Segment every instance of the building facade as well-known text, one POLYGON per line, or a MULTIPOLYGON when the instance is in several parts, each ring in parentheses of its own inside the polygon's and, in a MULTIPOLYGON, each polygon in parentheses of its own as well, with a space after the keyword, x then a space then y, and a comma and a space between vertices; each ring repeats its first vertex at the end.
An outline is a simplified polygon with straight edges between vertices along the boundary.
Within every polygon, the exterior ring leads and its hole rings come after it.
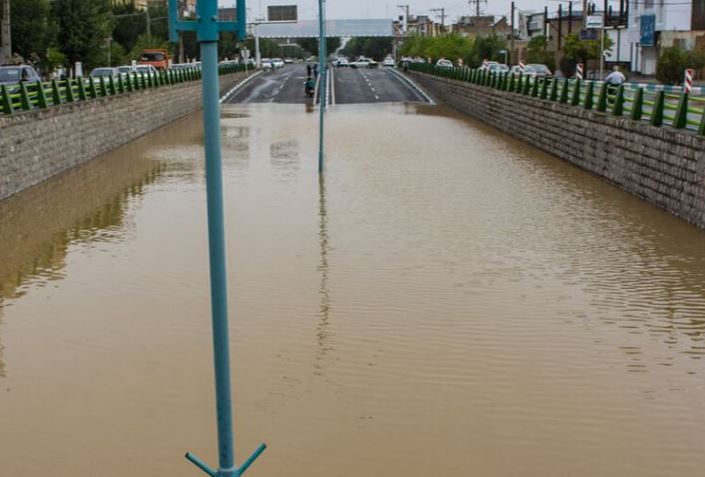
POLYGON ((691 2, 679 2, 672 0, 629 0, 628 40, 629 44, 630 60, 632 70, 644 74, 655 74, 659 55, 661 48, 673 46, 688 50, 698 47, 705 48, 705 0, 691 0, 691 2))

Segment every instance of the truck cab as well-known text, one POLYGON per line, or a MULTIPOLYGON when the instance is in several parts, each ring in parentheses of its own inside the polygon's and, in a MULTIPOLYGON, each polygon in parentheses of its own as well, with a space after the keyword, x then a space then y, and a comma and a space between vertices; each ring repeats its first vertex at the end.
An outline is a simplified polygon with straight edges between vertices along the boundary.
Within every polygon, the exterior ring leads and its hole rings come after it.
POLYGON ((140 56, 138 64, 143 65, 150 65, 159 70, 164 70, 168 69, 169 65, 169 58, 168 51, 164 49, 145 49, 140 56))

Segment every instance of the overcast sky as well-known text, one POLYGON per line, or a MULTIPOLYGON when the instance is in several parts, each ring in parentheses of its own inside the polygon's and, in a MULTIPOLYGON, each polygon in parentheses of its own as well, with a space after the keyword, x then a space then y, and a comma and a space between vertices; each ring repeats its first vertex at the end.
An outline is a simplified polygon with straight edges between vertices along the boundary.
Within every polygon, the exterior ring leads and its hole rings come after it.
MULTIPOLYGON (((436 8, 446 8, 446 24, 462 15, 467 15, 474 11, 475 6, 470 6, 467 0, 400 0, 396 1, 376 0, 326 0, 327 15, 329 19, 370 18, 395 18, 402 14, 402 10, 396 6, 400 4, 409 4, 411 15, 435 15, 429 9, 436 8)), ((298 5, 300 19, 313 19, 317 16, 318 0, 248 0, 248 7, 251 15, 266 15, 266 6, 271 5, 298 5)), ((481 4, 481 8, 484 13, 504 15, 509 13, 511 0, 490 0, 481 4)), ((559 3, 555 0, 515 0, 517 7, 526 10, 541 11, 546 3, 551 11, 556 9, 559 3)), ((235 0, 220 0, 221 4, 232 4, 235 0)))

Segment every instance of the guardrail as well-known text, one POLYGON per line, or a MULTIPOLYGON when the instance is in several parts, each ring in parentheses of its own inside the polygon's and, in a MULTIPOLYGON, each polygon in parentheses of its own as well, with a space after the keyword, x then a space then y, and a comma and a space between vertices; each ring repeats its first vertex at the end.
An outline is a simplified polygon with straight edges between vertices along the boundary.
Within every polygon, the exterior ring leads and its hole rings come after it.
POLYGON ((705 98, 683 92, 672 93, 662 89, 656 90, 642 86, 633 86, 627 85, 615 86, 609 85, 602 81, 595 81, 548 77, 534 78, 526 76, 515 76, 508 73, 491 73, 487 70, 473 69, 465 67, 439 68, 429 64, 410 64, 409 69, 415 71, 467 82, 481 86, 574 106, 627 118, 637 121, 647 121, 653 126, 692 130, 701 135, 705 135, 705 98))
MULTIPOLYGON (((191 81, 201 80, 201 72, 199 68, 173 69, 151 73, 132 73, 106 77, 91 77, 31 83, 25 82, 14 85, 0 85, 0 115, 11 115, 17 112, 48 108, 55 106, 98 98, 118 95, 135 91, 154 88, 191 81)), ((221 75, 245 71, 245 65, 221 65, 219 70, 221 75)))

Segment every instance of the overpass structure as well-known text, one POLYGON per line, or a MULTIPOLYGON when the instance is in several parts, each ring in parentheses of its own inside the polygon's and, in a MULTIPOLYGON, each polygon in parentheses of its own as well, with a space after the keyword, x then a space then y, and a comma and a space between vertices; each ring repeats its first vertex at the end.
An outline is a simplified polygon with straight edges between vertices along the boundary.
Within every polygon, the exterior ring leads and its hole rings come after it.
MULTIPOLYGON (((393 22, 388 19, 348 19, 344 20, 327 20, 325 28, 327 37, 394 37, 394 31, 393 22)), ((319 25, 317 20, 299 20, 298 22, 286 23, 263 23, 258 25, 258 37, 275 39, 280 38, 319 38, 319 25)))

